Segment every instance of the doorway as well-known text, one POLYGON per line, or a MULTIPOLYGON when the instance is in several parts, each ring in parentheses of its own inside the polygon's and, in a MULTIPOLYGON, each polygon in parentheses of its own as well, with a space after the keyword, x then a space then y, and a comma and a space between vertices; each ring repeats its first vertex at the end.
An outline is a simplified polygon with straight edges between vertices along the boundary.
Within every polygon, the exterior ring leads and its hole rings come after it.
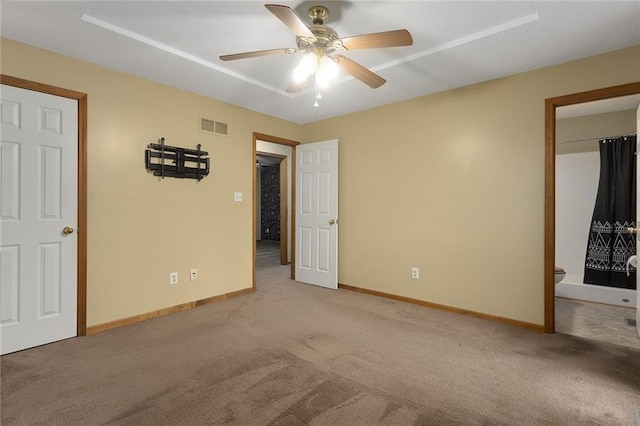
MULTIPOLYGON (((618 286, 587 284, 591 279, 585 277, 585 255, 590 244, 594 205, 599 189, 602 140, 622 136, 617 142, 624 153, 626 167, 634 167, 635 139, 628 137, 636 134, 636 109, 640 99, 640 94, 613 98, 556 108, 556 267, 562 268, 564 274, 555 286, 555 331, 561 333, 617 345, 640 349, 640 340, 629 320, 635 318, 636 290, 618 286)), ((622 241, 631 241, 635 249, 635 235, 626 234, 622 241)), ((624 272, 614 279, 619 283, 624 283, 624 272)), ((635 283, 635 272, 629 275, 630 283, 635 283)), ((614 251, 627 250, 618 244, 614 251)), ((625 226, 635 226, 635 218, 625 226)), ((625 261, 635 250, 628 254, 622 254, 625 261)), ((635 179, 633 174, 628 174, 630 178, 635 179)), ((635 197, 627 199, 630 203, 635 197)), ((602 208, 598 210, 602 215, 602 208)))
POLYGON ((554 277, 556 257, 556 131, 556 108, 631 95, 640 94, 640 81, 623 85, 583 92, 547 99, 545 103, 545 247, 544 270, 544 294, 545 316, 544 330, 548 333, 556 332, 555 291, 555 282, 554 277))
POLYGON ((257 252, 258 231, 262 232, 258 225, 258 167, 254 167, 258 161, 258 155, 269 158, 275 158, 278 162, 278 172, 280 177, 280 217, 286 216, 286 220, 281 220, 281 224, 286 221, 287 226, 280 226, 280 265, 291 263, 290 278, 295 280, 295 167, 296 147, 300 142, 254 132, 253 137, 252 162, 252 192, 253 214, 252 222, 253 252, 252 258, 253 262, 252 281, 253 290, 256 290, 256 274, 257 252), (283 174, 287 174, 286 189, 282 188, 283 174), (265 143, 277 149, 265 148, 265 143), (281 196, 285 192, 286 197, 281 196))
POLYGON ((288 264, 289 242, 288 212, 289 208, 288 185, 289 178, 288 173, 289 156, 259 151, 256 156, 256 238, 258 247, 269 247, 268 252, 272 252, 274 247, 278 249, 279 264, 284 265, 288 264))

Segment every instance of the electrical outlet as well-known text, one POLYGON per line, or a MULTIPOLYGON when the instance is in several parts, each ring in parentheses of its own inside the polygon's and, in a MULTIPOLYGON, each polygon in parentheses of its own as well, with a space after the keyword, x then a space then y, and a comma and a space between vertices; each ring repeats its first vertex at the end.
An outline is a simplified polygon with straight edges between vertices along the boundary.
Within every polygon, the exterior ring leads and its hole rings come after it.
POLYGON ((170 278, 169 282, 171 286, 172 285, 178 284, 178 272, 171 272, 170 274, 170 278))
POLYGON ((411 278, 414 279, 419 279, 419 268, 415 267, 412 267, 411 270, 411 278))
POLYGON ((198 270, 196 269, 191 269, 190 272, 190 280, 193 281, 197 280, 198 276, 198 270))
POLYGON ((234 201, 237 202, 242 202, 243 200, 243 196, 242 192, 235 192, 234 195, 234 201))

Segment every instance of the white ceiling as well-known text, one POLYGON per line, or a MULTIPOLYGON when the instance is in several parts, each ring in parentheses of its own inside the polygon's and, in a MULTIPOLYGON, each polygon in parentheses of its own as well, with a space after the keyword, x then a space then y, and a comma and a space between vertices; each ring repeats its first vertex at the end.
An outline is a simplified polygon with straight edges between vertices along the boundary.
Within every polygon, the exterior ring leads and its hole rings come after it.
POLYGON ((640 44, 640 2, 570 1, 463 2, 447 1, 332 1, 278 2, 292 7, 305 22, 310 22, 306 11, 314 4, 326 5, 331 12, 325 24, 333 27, 341 37, 405 28, 409 30, 414 39, 414 46, 350 51, 344 55, 377 72, 388 81, 379 89, 372 89, 357 80, 344 75, 324 93, 319 108, 313 108, 314 94, 310 89, 294 94, 285 93, 292 70, 300 59, 300 54, 271 56, 224 62, 218 59, 219 55, 265 49, 295 47, 295 37, 288 28, 265 8, 262 1, 111 1, 97 2, 75 1, 62 2, 2 1, 0 5, 0 34, 5 37, 166 84, 253 110, 299 123, 306 123, 480 82, 640 44))

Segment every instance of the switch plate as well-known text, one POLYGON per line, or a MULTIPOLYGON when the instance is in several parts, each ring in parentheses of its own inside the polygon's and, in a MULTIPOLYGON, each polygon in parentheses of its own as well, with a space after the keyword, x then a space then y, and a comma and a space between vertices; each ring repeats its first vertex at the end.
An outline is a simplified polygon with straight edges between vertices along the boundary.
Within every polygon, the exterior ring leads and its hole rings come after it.
POLYGON ((169 282, 171 286, 172 285, 178 284, 178 272, 171 272, 170 274, 170 278, 169 282))
POLYGON ((198 272, 196 268, 190 270, 190 280, 193 281, 197 280, 198 276, 198 272))
POLYGON ((419 268, 415 267, 412 267, 411 270, 411 278, 414 279, 419 279, 419 268))
POLYGON ((243 200, 243 193, 241 192, 235 192, 234 195, 234 201, 237 202, 242 202, 243 200))

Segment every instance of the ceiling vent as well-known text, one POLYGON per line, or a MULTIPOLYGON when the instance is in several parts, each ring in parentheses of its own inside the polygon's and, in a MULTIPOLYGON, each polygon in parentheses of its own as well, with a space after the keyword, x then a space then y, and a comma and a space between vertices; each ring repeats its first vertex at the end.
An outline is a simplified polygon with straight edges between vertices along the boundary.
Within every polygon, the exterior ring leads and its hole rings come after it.
POLYGON ((200 117, 200 130, 204 132, 217 134, 222 135, 228 135, 228 127, 227 123, 224 123, 204 118, 200 117))

